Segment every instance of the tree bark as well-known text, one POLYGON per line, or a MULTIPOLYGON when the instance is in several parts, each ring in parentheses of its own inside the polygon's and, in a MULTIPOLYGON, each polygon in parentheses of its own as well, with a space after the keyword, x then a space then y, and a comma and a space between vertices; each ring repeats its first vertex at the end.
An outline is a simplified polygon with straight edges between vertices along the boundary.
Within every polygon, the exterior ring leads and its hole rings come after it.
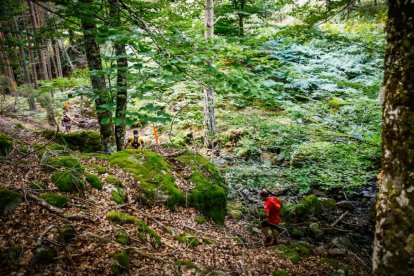
MULTIPOLYGON (((214 90, 210 87, 204 87, 204 145, 207 149, 211 149, 213 147, 212 138, 215 132, 216 128, 215 116, 214 97, 214 90)), ((205 5, 205 16, 204 20, 205 26, 205 31, 204 35, 207 40, 211 38, 214 34, 214 5, 213 0, 206 0, 205 5)), ((210 60, 207 64, 207 66, 210 66, 214 63, 210 60)))
MULTIPOLYGON (((38 87, 38 80, 36 64, 33 52, 33 45, 30 40, 30 37, 28 40, 28 44, 29 62, 31 70, 32 78, 32 82, 35 89, 39 88, 38 87)), ((27 32, 29 30, 28 26, 29 26, 27 18, 23 13, 22 17, 23 17, 24 28, 27 32)))
MULTIPOLYGON (((126 48, 126 44, 119 42, 115 42, 115 53, 117 57, 117 82, 116 105, 116 112, 115 116, 121 120, 120 124, 115 125, 115 133, 117 148, 118 152, 124 148, 125 138, 126 127, 125 122, 127 106, 127 84, 128 62, 126 48)), ((110 8, 110 16, 112 20, 114 27, 121 27, 121 20, 119 10, 117 6, 117 0, 109 0, 110 8)))
MULTIPOLYGON (((100 110, 103 106, 107 104, 109 100, 109 94, 106 85, 104 76, 91 73, 90 76, 93 90, 96 96, 95 103, 97 111, 98 122, 100 127, 101 142, 103 150, 107 153, 111 153, 116 151, 116 147, 112 117, 112 113, 106 109, 104 111, 100 110)), ((96 30, 96 26, 89 13, 85 13, 80 16, 84 37, 85 47, 89 70, 92 71, 97 71, 102 70, 102 63, 101 59, 100 48, 96 40, 95 34, 96 30)), ((86 7, 91 7, 92 1, 90 0, 80 0, 86 7)))
MULTIPOLYGON (((240 13, 238 13, 239 32, 240 36, 244 36, 244 14, 240 13)), ((245 6, 245 0, 240 0, 240 11, 243 12, 244 12, 245 6)))
POLYGON ((385 72, 384 76, 385 96, 383 107, 382 154, 382 170, 376 204, 377 212, 377 218, 373 257, 373 272, 377 275, 414 275, 414 142, 414 11, 414 1, 387 1, 389 6, 387 23, 388 43, 385 59, 385 72))
POLYGON ((61 60, 59 46, 55 39, 54 43, 54 51, 56 60, 57 72, 57 76, 59 77, 63 77, 62 65, 61 60))

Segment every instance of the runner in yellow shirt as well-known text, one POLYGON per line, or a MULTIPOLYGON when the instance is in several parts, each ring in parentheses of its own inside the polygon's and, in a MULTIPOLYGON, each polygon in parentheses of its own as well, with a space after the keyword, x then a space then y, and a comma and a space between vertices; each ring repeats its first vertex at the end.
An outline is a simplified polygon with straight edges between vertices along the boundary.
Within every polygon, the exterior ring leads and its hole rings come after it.
POLYGON ((129 138, 124 146, 124 148, 128 148, 141 149, 144 147, 144 142, 143 138, 139 136, 138 131, 139 130, 134 130, 133 132, 133 136, 132 136, 129 138))

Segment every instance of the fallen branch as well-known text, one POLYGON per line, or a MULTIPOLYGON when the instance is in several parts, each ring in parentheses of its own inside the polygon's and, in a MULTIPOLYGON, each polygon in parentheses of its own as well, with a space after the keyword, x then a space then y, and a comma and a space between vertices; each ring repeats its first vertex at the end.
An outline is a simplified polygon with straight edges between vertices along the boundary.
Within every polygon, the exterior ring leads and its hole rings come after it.
POLYGON ((329 226, 333 228, 336 224, 344 218, 349 212, 350 211, 347 211, 345 212, 329 226))
POLYGON ((53 229, 55 228, 57 229, 59 228, 55 225, 51 225, 45 229, 40 235, 37 241, 37 246, 41 246, 45 235, 53 229))

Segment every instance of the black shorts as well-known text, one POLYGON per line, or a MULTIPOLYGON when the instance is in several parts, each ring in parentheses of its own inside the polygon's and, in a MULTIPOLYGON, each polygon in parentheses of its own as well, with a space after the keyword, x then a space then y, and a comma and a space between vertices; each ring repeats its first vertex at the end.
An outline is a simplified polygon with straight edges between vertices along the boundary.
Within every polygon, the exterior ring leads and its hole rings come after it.
POLYGON ((269 223, 269 222, 265 220, 261 222, 261 227, 265 228, 269 228, 278 229, 278 226, 274 224, 269 223))

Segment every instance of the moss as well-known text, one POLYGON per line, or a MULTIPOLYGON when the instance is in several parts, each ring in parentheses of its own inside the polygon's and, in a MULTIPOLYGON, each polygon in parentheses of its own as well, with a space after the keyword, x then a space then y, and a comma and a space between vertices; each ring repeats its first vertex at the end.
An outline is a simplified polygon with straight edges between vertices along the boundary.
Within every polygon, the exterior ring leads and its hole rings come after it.
POLYGON ((150 238, 155 245, 160 246, 161 244, 161 240, 160 238, 155 231, 148 226, 143 220, 139 220, 141 221, 139 223, 138 221, 137 234, 141 241, 145 243, 147 242, 146 235, 149 235, 150 238))
POLYGON ((87 168, 89 168, 97 171, 98 174, 101 174, 110 173, 110 171, 104 167, 99 165, 94 164, 91 164, 87 165, 87 168))
POLYGON ((13 245, 9 248, 8 252, 11 259, 11 260, 15 261, 19 260, 18 259, 21 255, 23 251, 22 247, 17 245, 13 245))
POLYGON ((137 224, 142 220, 131 215, 124 213, 113 211, 109 211, 106 215, 106 217, 107 219, 116 223, 123 224, 137 224))
POLYGON ((197 187, 191 191, 189 199, 196 209, 198 210, 218 224, 224 224, 224 218, 226 213, 227 199, 227 190, 223 179, 220 175, 216 167, 203 157, 195 153, 187 152, 176 159, 186 166, 190 166, 192 173, 190 180, 197 187))
POLYGON ((4 134, 0 134, 0 155, 6 155, 10 153, 13 149, 13 144, 12 139, 8 136, 4 134))
POLYGON ((111 195, 113 200, 118 204, 124 204, 126 200, 127 197, 126 194, 125 194, 121 192, 117 189, 115 189, 111 191, 111 195))
POLYGON ((59 228, 59 233, 62 240, 66 243, 70 241, 75 238, 77 234, 75 228, 71 225, 65 225, 59 228))
POLYGON ((19 123, 17 123, 16 125, 15 123, 15 128, 18 129, 25 129, 25 126, 23 124, 19 123))
MULTIPOLYGON (((110 256, 111 257, 115 259, 117 263, 118 269, 117 271, 121 273, 130 269, 130 263, 128 254, 126 250, 122 250, 120 251, 115 253, 111 253, 110 256)), ((115 272, 113 271, 112 271, 113 273, 115 272)))
POLYGON ((34 181, 30 184, 30 188, 34 190, 42 190, 47 189, 47 185, 41 181, 34 181))
POLYGON ((116 242, 123 245, 128 245, 130 243, 130 239, 128 234, 125 230, 121 229, 116 232, 115 237, 116 242))
POLYGON ((21 195, 18 193, 7 189, 4 189, 0 190, 0 216, 3 216, 16 209, 19 204, 21 200, 21 195))
POLYGON ((60 144, 67 145, 71 150, 75 150, 88 153, 101 151, 100 136, 98 132, 92 131, 88 131, 76 132, 67 134, 59 133, 55 135, 55 131, 51 130, 48 130, 41 132, 41 135, 48 139, 54 138, 55 142, 60 144))
POLYGON ((344 275, 347 275, 348 267, 347 265, 340 261, 334 259, 328 258, 322 258, 320 261, 320 263, 329 265, 330 266, 335 269, 340 269, 345 271, 347 273, 344 275))
POLYGON ((71 156, 53 156, 46 159, 44 164, 46 169, 51 172, 52 171, 63 168, 73 170, 79 173, 83 173, 84 169, 82 165, 80 163, 75 157, 71 156))
POLYGON ((297 222, 306 221, 309 217, 314 216, 319 216, 322 214, 323 208, 322 202, 314 195, 309 195, 304 198, 297 203, 289 206, 283 206, 281 213, 281 217, 283 221, 290 222, 297 222))
POLYGON ((185 202, 184 194, 176 186, 170 165, 158 154, 145 150, 124 150, 113 154, 110 156, 109 161, 112 165, 116 165, 126 170, 133 175, 135 179, 141 183, 139 188, 143 195, 143 201, 148 204, 152 204, 159 198, 164 198, 163 195, 166 196, 165 204, 173 209, 177 206, 185 202))
POLYGON ((41 195, 40 194, 40 198, 44 200, 51 205, 56 207, 61 208, 65 206, 67 204, 68 200, 66 196, 60 194, 50 193, 45 193, 41 195))
POLYGON ((71 171, 65 170, 67 171, 59 171, 54 173, 51 178, 52 179, 52 183, 62 192, 80 192, 84 190, 85 185, 83 181, 79 180, 79 178, 74 175, 71 171))
POLYGON ((196 247, 202 243, 195 235, 189 232, 185 232, 181 235, 175 235, 174 238, 175 239, 181 243, 185 243, 187 247, 192 248, 196 247))
POLYGON ((53 262, 53 259, 55 256, 56 255, 53 249, 48 246, 41 246, 37 248, 34 256, 36 261, 36 263, 43 264, 47 264, 53 262))
POLYGON ((179 259, 175 261, 175 264, 178 266, 182 266, 187 268, 188 269, 194 269, 198 271, 201 269, 196 265, 196 264, 189 260, 188 260, 179 259))
POLYGON ((273 275, 271 276, 289 276, 292 275, 288 272, 284 270, 279 269, 271 274, 273 275))
POLYGON ((350 103, 341 98, 337 97, 332 97, 332 98, 328 100, 328 104, 330 108, 335 109, 337 109, 342 106, 350 104, 350 103))
POLYGON ((117 177, 113 176, 110 176, 106 177, 105 181, 109 184, 113 185, 117 187, 123 188, 124 186, 121 180, 120 181, 117 177))
POLYGON ((86 173, 85 176, 86 181, 94 188, 100 190, 102 190, 102 184, 98 176, 95 175, 90 173, 86 173))
POLYGON ((230 217, 234 219, 239 220, 241 219, 243 214, 242 213, 240 210, 230 210, 229 213, 230 217))
POLYGON ((296 243, 291 246, 291 247, 297 251, 301 256, 307 256, 311 255, 311 249, 302 243, 296 243))
POLYGON ((206 222, 206 218, 203 216, 198 216, 195 218, 195 222, 199 224, 204 224, 206 222))
POLYGON ((322 198, 324 199, 320 199, 322 206, 325 209, 331 209, 335 207, 336 206, 336 202, 335 199, 329 198, 322 198))
POLYGON ((300 254, 294 249, 293 249, 288 246, 283 244, 279 244, 278 246, 277 244, 277 248, 283 251, 283 252, 281 255, 283 258, 288 259, 293 263, 296 264, 300 262, 301 260, 300 254))

